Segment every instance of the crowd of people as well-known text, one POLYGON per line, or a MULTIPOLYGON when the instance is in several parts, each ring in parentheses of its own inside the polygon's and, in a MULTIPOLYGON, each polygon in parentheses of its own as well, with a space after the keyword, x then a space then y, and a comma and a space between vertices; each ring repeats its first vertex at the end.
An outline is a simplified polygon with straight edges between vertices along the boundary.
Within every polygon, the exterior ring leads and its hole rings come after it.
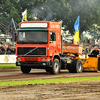
POLYGON ((83 47, 83 52, 82 50, 83 54, 91 54, 91 53, 94 48, 91 46, 92 47, 84 46, 83 47))
POLYGON ((95 47, 91 46, 90 47, 88 46, 84 46, 83 48, 83 52, 82 50, 83 54, 88 55, 99 55, 99 51, 100 51, 97 46, 93 46, 95 47))
POLYGON ((15 54, 15 45, 11 46, 13 45, 9 45, 1 43, 0 44, 0 54, 15 54))

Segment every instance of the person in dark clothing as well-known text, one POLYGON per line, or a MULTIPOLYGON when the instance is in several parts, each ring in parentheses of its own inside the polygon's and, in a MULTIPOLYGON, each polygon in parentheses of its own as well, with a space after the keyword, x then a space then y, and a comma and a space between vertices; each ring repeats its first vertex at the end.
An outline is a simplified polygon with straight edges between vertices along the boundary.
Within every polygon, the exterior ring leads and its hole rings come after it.
POLYGON ((91 55, 95 55, 95 56, 99 55, 99 52, 98 47, 95 47, 91 54, 91 55))
POLYGON ((15 54, 15 48, 13 46, 10 51, 11 51, 12 54, 15 54))
POLYGON ((7 55, 8 54, 11 54, 11 50, 9 46, 8 46, 6 50, 7 55))
POLYGON ((4 54, 5 52, 4 45, 2 44, 0 48, 0 54, 4 54))

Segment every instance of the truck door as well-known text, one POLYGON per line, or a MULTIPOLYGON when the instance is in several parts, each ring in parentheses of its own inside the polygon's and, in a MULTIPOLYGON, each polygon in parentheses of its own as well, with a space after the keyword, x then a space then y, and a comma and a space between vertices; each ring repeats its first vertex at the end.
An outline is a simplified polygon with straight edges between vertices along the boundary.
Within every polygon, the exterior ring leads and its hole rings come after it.
POLYGON ((51 55, 57 52, 56 39, 56 33, 54 32, 50 32, 50 56, 53 56, 51 55))

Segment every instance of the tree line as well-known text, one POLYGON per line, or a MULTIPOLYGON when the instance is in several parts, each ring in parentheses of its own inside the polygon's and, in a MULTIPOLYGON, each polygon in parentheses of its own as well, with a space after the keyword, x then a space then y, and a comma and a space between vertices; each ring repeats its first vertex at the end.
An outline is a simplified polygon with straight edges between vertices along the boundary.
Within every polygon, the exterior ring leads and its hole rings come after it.
MULTIPOLYGON (((0 24, 4 25, 7 28, 9 26, 11 19, 12 18, 13 18, 17 25, 17 28, 22 19, 22 13, 26 8, 27 10, 28 15, 28 20, 45 20, 52 21, 50 20, 59 21, 63 20, 63 25, 66 25, 65 30, 69 30, 73 35, 74 31, 74 24, 78 16, 80 16, 80 32, 87 30, 89 30, 93 25, 94 24, 100 25, 100 0, 0 0, 0 24)), ((1 30, 3 29, 1 28, 0 28, 1 30)))

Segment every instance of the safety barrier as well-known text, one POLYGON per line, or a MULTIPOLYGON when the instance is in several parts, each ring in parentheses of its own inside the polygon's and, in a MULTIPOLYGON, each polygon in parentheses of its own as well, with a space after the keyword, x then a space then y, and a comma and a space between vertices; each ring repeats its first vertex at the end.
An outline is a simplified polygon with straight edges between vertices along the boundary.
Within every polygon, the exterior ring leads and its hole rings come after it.
POLYGON ((16 55, 0 55, 0 63, 16 63, 16 55))

